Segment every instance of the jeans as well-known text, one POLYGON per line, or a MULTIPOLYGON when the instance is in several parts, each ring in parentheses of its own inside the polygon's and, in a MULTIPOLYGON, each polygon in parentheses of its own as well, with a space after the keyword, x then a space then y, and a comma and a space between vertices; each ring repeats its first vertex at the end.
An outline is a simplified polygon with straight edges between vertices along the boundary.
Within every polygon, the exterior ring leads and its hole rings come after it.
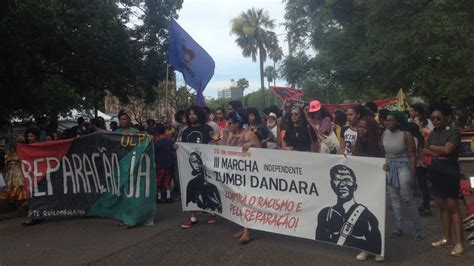
POLYGON ((391 198, 391 202, 394 216, 394 221, 395 227, 399 232, 403 232, 402 202, 403 201, 408 208, 411 214, 416 235, 419 236, 423 236, 423 231, 418 210, 415 202, 413 198, 412 191, 410 186, 410 182, 411 174, 408 166, 404 166, 400 165, 397 170, 398 170, 398 175, 400 187, 398 189, 393 186, 389 184, 387 187, 391 198))

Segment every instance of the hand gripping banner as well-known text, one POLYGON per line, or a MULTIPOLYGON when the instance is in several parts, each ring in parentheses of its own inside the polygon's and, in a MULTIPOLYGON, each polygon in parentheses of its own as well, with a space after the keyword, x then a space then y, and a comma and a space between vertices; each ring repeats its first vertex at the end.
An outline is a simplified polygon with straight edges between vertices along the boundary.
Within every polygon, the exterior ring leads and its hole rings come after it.
POLYGON ((178 161, 183 207, 184 211, 199 210, 215 213, 240 225, 253 229, 316 240, 367 251, 376 254, 384 255, 385 212, 385 174, 382 168, 384 160, 379 158, 353 157, 346 158, 338 155, 259 149, 251 149, 245 153, 238 147, 180 143, 178 151, 178 161))
POLYGON ((20 160, 26 188, 29 195, 29 216, 33 218, 40 218, 70 216, 95 216, 110 217, 118 219, 129 225, 143 225, 152 224, 155 213, 156 179, 152 137, 145 134, 96 133, 77 138, 59 141, 24 145, 18 145, 17 149, 20 160))

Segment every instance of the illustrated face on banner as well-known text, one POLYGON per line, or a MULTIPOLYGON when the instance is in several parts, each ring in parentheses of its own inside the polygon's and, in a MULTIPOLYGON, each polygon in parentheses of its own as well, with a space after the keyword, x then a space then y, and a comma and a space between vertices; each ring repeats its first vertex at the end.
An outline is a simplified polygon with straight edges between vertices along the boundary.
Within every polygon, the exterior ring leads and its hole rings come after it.
POLYGON ((332 169, 330 174, 331 176, 331 186, 333 190, 340 199, 344 199, 349 200, 353 198, 354 191, 357 191, 357 186, 354 173, 350 168, 343 166, 337 166, 332 169))
POLYGON ((204 168, 202 160, 200 156, 196 153, 191 153, 189 159, 192 168, 196 171, 202 171, 204 168))
POLYGON ((190 153, 189 158, 189 163, 192 169, 191 175, 193 176, 193 179, 187 184, 186 189, 186 198, 185 202, 186 206, 191 203, 196 204, 200 208, 205 210, 217 212, 222 214, 222 205, 221 198, 219 192, 217 188, 214 184, 205 181, 206 178, 209 178, 206 171, 199 151, 195 151, 190 153))

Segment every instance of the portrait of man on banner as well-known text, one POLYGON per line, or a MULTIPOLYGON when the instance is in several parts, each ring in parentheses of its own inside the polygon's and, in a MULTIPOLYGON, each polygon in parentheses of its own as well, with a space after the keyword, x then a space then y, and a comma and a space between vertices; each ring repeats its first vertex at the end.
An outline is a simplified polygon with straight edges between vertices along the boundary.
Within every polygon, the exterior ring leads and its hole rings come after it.
POLYGON ((189 154, 189 162, 192 169, 191 175, 193 176, 193 180, 192 178, 187 185, 186 192, 186 207, 190 203, 195 203, 200 208, 204 210, 212 211, 222 213, 222 203, 220 195, 217 188, 214 184, 208 182, 206 170, 199 152, 195 151, 189 154))
POLYGON ((324 208, 318 214, 315 238, 317 240, 333 243, 342 246, 347 246, 370 252, 376 254, 380 254, 382 249, 382 242, 378 219, 367 207, 355 201, 354 197, 354 193, 357 189, 357 179, 353 169, 341 164, 333 166, 330 170, 330 177, 331 187, 337 196, 337 201, 336 205, 324 208))

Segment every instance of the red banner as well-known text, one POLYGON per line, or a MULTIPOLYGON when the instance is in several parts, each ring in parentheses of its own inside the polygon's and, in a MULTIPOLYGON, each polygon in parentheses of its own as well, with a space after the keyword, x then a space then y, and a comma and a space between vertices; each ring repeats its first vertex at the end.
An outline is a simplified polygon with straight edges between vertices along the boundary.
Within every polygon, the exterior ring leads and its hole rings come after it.
POLYGON ((301 97, 305 94, 301 91, 294 88, 288 87, 282 87, 274 86, 270 86, 270 88, 280 99, 284 101, 290 99, 296 99, 301 97))
MULTIPOLYGON (((334 113, 335 110, 340 108, 341 109, 347 109, 360 103, 349 103, 347 104, 323 104, 324 107, 328 109, 331 113, 334 113)), ((377 104, 378 108, 383 108, 388 104, 392 102, 398 101, 398 98, 389 98, 385 99, 375 100, 374 102, 377 104)))

